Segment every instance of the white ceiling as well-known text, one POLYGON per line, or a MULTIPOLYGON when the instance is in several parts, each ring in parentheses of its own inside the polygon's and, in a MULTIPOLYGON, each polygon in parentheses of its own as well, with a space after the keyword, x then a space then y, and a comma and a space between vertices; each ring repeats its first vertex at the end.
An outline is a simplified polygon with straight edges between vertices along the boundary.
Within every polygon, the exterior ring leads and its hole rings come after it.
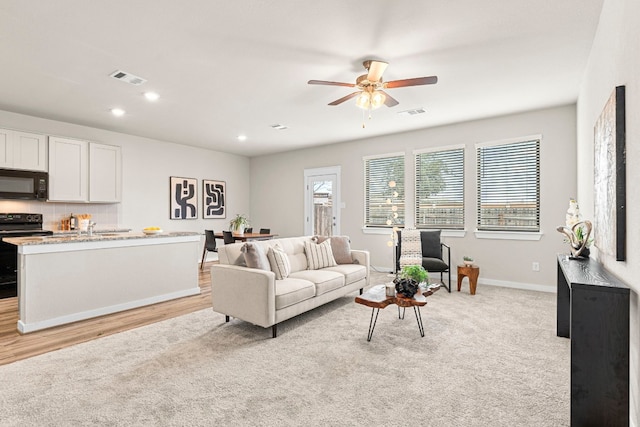
POLYGON ((602 6, 602 0, 374 0, 358 1, 336 0, 216 0, 120 0, 98 1, 76 0, 0 0, 0 109, 4 110, 250 156, 393 133, 575 102, 602 6), (347 87, 307 85, 309 79, 353 82, 363 72, 362 61, 369 58, 389 61, 385 81, 435 75, 440 79, 437 85, 389 89, 388 93, 401 102, 397 107, 374 110, 372 120, 367 119, 351 100, 335 107, 326 104, 354 91, 347 87), (149 80, 139 87, 108 77, 117 68, 149 80), (156 103, 148 103, 140 94, 151 89, 162 96, 156 103), (423 107, 428 113, 405 117, 396 112, 423 107), (114 118, 108 110, 116 106, 127 110, 125 117, 114 118), (275 123, 289 127, 285 130, 271 129, 275 123), (242 133, 249 138, 242 143, 235 138, 242 133))

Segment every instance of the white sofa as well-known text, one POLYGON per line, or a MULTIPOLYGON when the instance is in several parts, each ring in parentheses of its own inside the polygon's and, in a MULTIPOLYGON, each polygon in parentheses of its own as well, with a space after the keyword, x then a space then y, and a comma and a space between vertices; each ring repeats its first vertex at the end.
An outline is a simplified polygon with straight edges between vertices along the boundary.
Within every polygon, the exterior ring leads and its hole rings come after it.
POLYGON ((244 254, 242 250, 244 243, 235 243, 218 247, 219 263, 211 266, 211 278, 213 310, 226 315, 226 322, 232 316, 262 327, 272 327, 272 337, 277 337, 277 324, 281 322, 359 289, 361 294, 363 288, 369 284, 369 252, 360 250, 350 250, 352 263, 312 270, 307 270, 308 266, 304 243, 313 241, 311 236, 267 240, 252 242, 261 246, 265 253, 277 243, 287 255, 291 268, 290 276, 278 281, 274 272, 246 266, 244 254))

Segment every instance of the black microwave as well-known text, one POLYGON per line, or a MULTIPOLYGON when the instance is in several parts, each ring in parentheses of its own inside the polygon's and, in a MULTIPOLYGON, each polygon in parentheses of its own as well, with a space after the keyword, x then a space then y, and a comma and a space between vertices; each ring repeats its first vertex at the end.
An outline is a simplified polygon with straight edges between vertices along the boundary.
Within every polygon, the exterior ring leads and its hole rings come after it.
POLYGON ((39 172, 19 170, 4 169, 0 169, 0 199, 9 199, 38 200, 45 201, 48 197, 48 173, 44 172, 39 172))

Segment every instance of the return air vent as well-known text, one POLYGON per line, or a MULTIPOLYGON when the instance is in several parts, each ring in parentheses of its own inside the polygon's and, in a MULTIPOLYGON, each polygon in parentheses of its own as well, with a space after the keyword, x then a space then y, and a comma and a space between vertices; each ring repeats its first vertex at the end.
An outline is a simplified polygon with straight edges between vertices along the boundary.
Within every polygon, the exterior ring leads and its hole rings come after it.
POLYGON ((147 80, 124 71, 120 70, 116 70, 116 71, 109 75, 118 80, 137 86, 142 84, 146 82, 147 80))
POLYGON ((426 113, 426 110, 423 108, 415 108, 417 109, 413 109, 401 111, 397 113, 398 115, 407 116, 412 116, 414 115, 426 113))

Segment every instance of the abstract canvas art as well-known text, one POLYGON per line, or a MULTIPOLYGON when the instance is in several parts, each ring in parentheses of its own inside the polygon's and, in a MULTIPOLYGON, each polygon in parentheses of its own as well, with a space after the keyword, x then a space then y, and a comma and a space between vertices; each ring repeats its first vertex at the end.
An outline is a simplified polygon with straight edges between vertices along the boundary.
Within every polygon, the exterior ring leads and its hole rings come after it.
POLYGON ((615 257, 617 261, 625 261, 626 233, 626 162, 625 139, 625 86, 617 86, 607 102, 594 127, 594 220, 595 244, 602 253, 615 257))
POLYGON ((174 177, 170 177, 170 219, 197 219, 197 180, 192 178, 174 177))
POLYGON ((216 218, 226 218, 226 183, 223 181, 207 180, 203 180, 203 218, 207 219, 216 218))

